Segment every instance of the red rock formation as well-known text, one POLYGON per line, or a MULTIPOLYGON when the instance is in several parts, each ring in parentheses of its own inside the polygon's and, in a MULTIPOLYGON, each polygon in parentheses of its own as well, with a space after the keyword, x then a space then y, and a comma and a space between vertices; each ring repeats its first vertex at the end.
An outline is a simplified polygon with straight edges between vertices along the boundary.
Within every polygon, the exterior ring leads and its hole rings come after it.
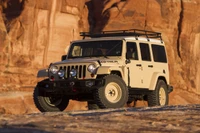
MULTIPOLYGON (((32 89, 36 84, 38 80, 36 77, 37 71, 42 68, 47 67, 49 63, 60 60, 61 55, 65 54, 70 42, 75 39, 80 39, 79 34, 80 31, 94 31, 128 29, 133 28, 150 30, 162 32, 163 38, 166 44, 169 59, 171 79, 172 84, 176 90, 183 90, 188 91, 194 94, 200 94, 200 69, 199 71, 200 63, 199 55, 200 47, 200 8, 199 10, 200 0, 175 0, 177 1, 165 0, 161 1, 157 0, 77 0, 49 0, 48 2, 44 0, 4 0, 0 2, 1 6, 0 19, 0 90, 17 90, 32 89)), ((180 97, 184 99, 184 95, 180 97)))
POLYGON ((95 1, 93 2, 96 7, 100 7, 102 12, 95 13, 94 18, 97 22, 96 23, 95 31, 103 30, 124 29, 128 29, 133 28, 150 30, 162 32, 163 34, 163 38, 166 44, 169 57, 170 69, 171 77, 171 81, 175 89, 182 89, 186 90, 190 92, 200 93, 199 75, 200 75, 198 68, 199 68, 199 60, 200 36, 200 24, 199 26, 200 18, 200 8, 199 10, 200 2, 197 0, 181 0, 173 1, 167 0, 163 1, 153 0, 149 1, 143 0, 105 0, 103 1, 95 1))
POLYGON ((1 66, 0 73, 1 73, 0 80, 1 81, 0 88, 2 89, 10 87, 13 88, 21 88, 35 85, 37 80, 36 79, 37 70, 48 66, 52 62, 60 60, 61 56, 66 53, 66 49, 70 42, 75 39, 79 39, 79 33, 81 30, 88 29, 87 18, 88 11, 85 5, 85 1, 59 0, 61 1, 53 0, 49 1, 41 0, 26 1, 22 0, 15 0, 11 1, 7 1, 7 6, 4 6, 3 10, 0 17, 1 30, 0 31, 4 34, 1 34, 0 61, 1 59, 0 68, 1 66))

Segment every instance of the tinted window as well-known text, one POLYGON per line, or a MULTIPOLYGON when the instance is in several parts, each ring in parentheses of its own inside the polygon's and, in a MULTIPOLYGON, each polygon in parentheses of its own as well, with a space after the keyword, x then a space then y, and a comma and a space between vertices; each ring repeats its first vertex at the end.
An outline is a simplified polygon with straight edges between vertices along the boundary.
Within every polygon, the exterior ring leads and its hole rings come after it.
POLYGON ((127 42, 127 54, 126 54, 128 59, 138 60, 138 56, 137 47, 135 42, 127 42))
POLYGON ((68 58, 75 58, 90 57, 94 57, 105 56, 103 57, 110 56, 121 56, 122 52, 122 41, 120 40, 108 40, 104 41, 97 41, 79 42, 73 43, 70 48, 68 58))
POLYGON ((164 46, 156 45, 152 44, 153 57, 155 62, 161 62, 166 63, 167 61, 166 54, 164 46))
POLYGON ((148 44, 144 43, 140 43, 140 47, 141 55, 143 61, 151 61, 150 53, 149 46, 148 44))

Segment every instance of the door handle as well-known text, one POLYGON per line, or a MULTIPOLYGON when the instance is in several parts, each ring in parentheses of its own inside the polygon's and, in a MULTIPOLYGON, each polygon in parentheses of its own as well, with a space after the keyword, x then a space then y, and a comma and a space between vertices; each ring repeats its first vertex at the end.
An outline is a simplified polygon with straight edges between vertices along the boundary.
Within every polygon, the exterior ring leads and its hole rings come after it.
POLYGON ((139 64, 136 64, 136 66, 141 67, 143 65, 139 64))
POLYGON ((153 68, 153 65, 149 65, 147 66, 153 68))

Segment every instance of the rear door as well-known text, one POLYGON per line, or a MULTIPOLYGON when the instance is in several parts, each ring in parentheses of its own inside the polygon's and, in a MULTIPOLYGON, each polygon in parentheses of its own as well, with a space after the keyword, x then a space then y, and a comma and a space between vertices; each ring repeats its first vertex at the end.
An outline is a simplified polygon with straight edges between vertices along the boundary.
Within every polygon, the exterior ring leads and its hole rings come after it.
POLYGON ((149 88, 151 81, 154 71, 154 67, 155 67, 153 63, 153 60, 151 52, 150 45, 147 43, 139 43, 139 45, 141 56, 141 67, 142 71, 141 76, 141 87, 144 88, 149 88))

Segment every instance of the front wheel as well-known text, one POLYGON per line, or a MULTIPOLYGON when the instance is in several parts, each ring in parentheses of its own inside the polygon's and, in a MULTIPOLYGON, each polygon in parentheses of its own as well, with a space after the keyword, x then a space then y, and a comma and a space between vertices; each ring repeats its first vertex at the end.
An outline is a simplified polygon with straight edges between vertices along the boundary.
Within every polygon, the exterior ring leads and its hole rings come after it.
POLYGON ((166 83, 162 80, 158 80, 155 90, 153 91, 149 94, 148 95, 147 102, 148 100, 148 106, 163 106, 168 105, 169 99, 168 90, 167 92, 167 87, 166 83))
POLYGON ((54 112, 61 111, 65 110, 69 103, 69 99, 65 96, 61 94, 52 93, 48 93, 42 90, 38 87, 36 87, 34 91, 33 96, 34 102, 37 108, 42 112, 54 112))
POLYGON ((115 108, 124 107, 128 100, 128 90, 125 83, 122 79, 122 78, 117 75, 108 75, 104 77, 105 83, 105 85, 104 86, 97 89, 96 90, 94 93, 94 98, 97 105, 101 108, 115 108))

